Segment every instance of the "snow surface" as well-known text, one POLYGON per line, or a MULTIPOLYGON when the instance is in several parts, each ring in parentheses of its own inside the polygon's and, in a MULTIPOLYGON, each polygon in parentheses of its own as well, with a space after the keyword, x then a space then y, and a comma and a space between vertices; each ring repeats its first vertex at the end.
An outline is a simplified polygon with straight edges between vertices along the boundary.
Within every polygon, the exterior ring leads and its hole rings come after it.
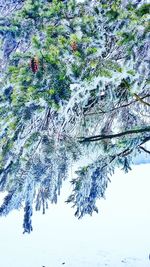
POLYGON ((22 235, 22 223, 23 211, 12 212, 8 217, 0 219, 0 267, 57 267, 61 266, 72 267, 138 267, 150 267, 150 262, 148 258, 150 251, 150 233, 149 229, 150 223, 150 196, 149 192, 150 184, 149 174, 150 170, 150 164, 134 166, 132 171, 127 174, 123 174, 123 172, 117 171, 113 177, 106 194, 106 200, 102 200, 98 203, 100 214, 95 214, 91 217, 87 216, 81 220, 77 220, 73 215, 74 210, 70 208, 70 206, 63 203, 71 189, 66 181, 62 194, 56 206, 51 206, 46 215, 43 216, 41 213, 35 213, 33 217, 33 233, 30 235, 22 235))

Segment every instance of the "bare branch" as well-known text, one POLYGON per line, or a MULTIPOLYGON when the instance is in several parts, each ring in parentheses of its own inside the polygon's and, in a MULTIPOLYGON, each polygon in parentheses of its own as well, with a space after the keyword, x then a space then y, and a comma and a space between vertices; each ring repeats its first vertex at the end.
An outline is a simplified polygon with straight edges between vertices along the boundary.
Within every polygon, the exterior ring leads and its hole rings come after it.
POLYGON ((145 152, 149 154, 150 154, 150 151, 141 146, 138 147, 143 150, 145 152))
POLYGON ((135 94, 134 95, 138 102, 139 100, 141 103, 150 107, 150 103, 144 101, 139 95, 135 94))
MULTIPOLYGON (((103 114, 111 112, 115 110, 117 110, 123 108, 124 108, 135 103, 139 101, 139 99, 137 99, 135 100, 130 102, 126 104, 116 107, 114 107, 114 108, 107 111, 105 111, 101 109, 100 108, 100 112, 98 111, 99 112, 84 113, 84 116, 88 116, 92 115, 103 114)), ((140 97, 140 101, 141 99, 140 103, 144 98, 150 97, 150 94, 147 95, 142 97, 140 97)), ((148 104, 150 104, 144 101, 143 102, 148 104)))
POLYGON ((98 141, 106 139, 118 138, 119 137, 131 134, 137 134, 135 133, 139 134, 138 133, 150 132, 150 126, 148 127, 136 129, 133 129, 122 132, 116 134, 104 135, 105 134, 93 136, 87 137, 79 137, 79 142, 89 142, 98 141))

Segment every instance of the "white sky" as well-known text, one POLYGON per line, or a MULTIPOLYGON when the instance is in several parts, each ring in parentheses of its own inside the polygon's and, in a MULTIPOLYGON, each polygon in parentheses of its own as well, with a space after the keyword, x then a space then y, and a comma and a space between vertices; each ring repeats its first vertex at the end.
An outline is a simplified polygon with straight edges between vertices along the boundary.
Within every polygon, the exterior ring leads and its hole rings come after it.
POLYGON ((132 171, 127 174, 119 171, 112 177, 112 181, 109 185, 106 195, 106 200, 100 200, 98 204, 99 208, 99 215, 95 214, 91 217, 87 216, 81 220, 74 218, 74 211, 70 206, 63 203, 67 197, 66 192, 70 191, 70 185, 66 184, 62 193, 63 193, 57 205, 51 206, 46 215, 35 212, 33 219, 33 232, 29 235, 22 235, 22 222, 23 212, 12 212, 8 217, 0 219, 0 267, 57 267, 61 266, 72 267, 103 267, 101 266, 119 267, 123 266, 130 267, 146 267, 150 266, 150 261, 148 261, 148 256, 150 252, 150 179, 149 175, 150 169, 150 163, 144 165, 134 166, 132 171), (61 264, 65 261, 65 265, 61 264))

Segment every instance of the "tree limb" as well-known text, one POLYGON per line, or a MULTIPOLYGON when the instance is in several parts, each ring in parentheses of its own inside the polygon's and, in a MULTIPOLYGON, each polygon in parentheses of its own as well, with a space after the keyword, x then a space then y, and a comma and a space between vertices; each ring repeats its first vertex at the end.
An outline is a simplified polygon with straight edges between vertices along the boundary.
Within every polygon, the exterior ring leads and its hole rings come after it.
POLYGON ((138 133, 150 132, 150 126, 148 127, 136 129, 133 129, 122 132, 115 134, 105 135, 105 134, 93 136, 87 137, 79 137, 79 142, 89 142, 98 141, 106 139, 110 139, 119 137, 131 134, 137 134, 135 133, 139 134, 138 133))

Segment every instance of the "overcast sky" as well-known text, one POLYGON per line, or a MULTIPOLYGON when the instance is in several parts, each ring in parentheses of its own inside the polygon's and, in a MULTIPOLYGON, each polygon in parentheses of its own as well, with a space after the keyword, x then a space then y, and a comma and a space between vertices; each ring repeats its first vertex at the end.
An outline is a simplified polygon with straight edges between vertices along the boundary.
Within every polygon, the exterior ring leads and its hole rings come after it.
POLYGON ((150 188, 150 164, 134 166, 132 171, 128 174, 124 174, 118 170, 113 177, 106 194, 106 200, 102 200, 98 202, 99 214, 95 214, 91 217, 87 216, 81 220, 76 219, 73 214, 74 212, 69 205, 63 204, 70 189, 70 185, 66 184, 58 204, 50 207, 46 215, 36 212, 33 217, 33 233, 22 235, 22 222, 23 216, 22 212, 12 212, 8 217, 0 219, 0 255, 1 267, 39 267, 43 266, 50 267, 59 267, 64 262, 66 267, 94 267, 103 266, 119 267, 121 266, 146 267, 150 266, 150 261, 148 261, 148 255, 150 252, 150 196, 149 192, 150 188), (130 265, 125 265, 125 260, 130 262, 136 260, 136 264, 130 265), (116 257, 114 261, 119 261, 114 265, 112 257, 116 257))

